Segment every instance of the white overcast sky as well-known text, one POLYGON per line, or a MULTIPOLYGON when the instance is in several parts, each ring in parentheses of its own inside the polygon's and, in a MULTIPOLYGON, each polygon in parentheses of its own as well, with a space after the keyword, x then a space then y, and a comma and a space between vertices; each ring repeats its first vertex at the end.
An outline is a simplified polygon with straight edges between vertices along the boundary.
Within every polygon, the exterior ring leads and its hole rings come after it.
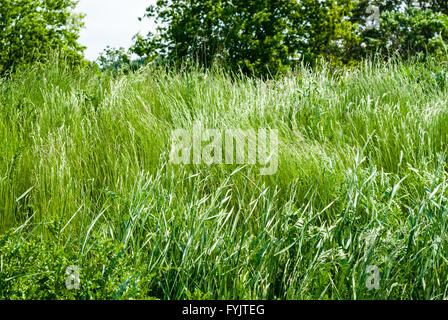
POLYGON ((84 19, 85 27, 81 32, 79 42, 86 47, 85 54, 86 58, 90 60, 95 60, 106 46, 129 48, 132 44, 132 37, 139 32, 145 36, 149 30, 154 31, 155 28, 149 19, 144 19, 140 22, 138 18, 143 16, 147 7, 152 4, 155 4, 156 0, 80 0, 78 5, 75 11, 84 13, 86 15, 84 19))

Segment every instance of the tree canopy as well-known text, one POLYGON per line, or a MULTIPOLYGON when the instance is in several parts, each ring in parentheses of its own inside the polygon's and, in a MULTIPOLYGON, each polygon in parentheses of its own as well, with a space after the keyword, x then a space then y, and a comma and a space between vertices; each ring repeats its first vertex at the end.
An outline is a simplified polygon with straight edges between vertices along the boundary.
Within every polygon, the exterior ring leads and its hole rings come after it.
POLYGON ((206 67, 215 61, 221 61, 232 69, 238 68, 244 71, 259 74, 280 72, 300 57, 310 62, 321 56, 326 56, 340 50, 338 42, 350 42, 352 23, 344 18, 350 14, 353 4, 352 0, 335 1, 331 0, 318 1, 310 0, 297 1, 283 0, 252 0, 214 1, 178 0, 170 1, 162 0, 147 9, 146 17, 154 18, 159 24, 158 35, 149 34, 148 37, 137 36, 133 52, 151 59, 161 55, 172 61, 193 60, 206 67))
MULTIPOLYGON (((147 8, 144 18, 154 19, 158 26, 157 31, 144 36, 136 35, 134 44, 130 50, 107 48, 98 61, 103 70, 136 69, 145 61, 173 65, 180 65, 187 62, 207 67, 217 63, 232 70, 240 70, 245 73, 263 76, 280 74, 298 63, 314 64, 322 58, 336 65, 353 64, 372 54, 410 56, 425 55, 447 56, 448 28, 448 0, 240 0, 158 0, 156 4, 147 8), (374 16, 376 27, 368 28, 368 22, 374 16), (134 61, 130 58, 134 53, 141 59, 134 61), (372 5, 377 12, 372 16, 372 5)), ((0 75, 13 69, 17 66, 46 58, 50 52, 60 52, 71 64, 83 61, 83 48, 78 41, 83 15, 73 13, 77 0, 0 0, 0 75)))
POLYGON ((57 51, 62 53, 66 59, 73 63, 79 62, 83 59, 82 54, 84 48, 77 42, 79 35, 79 30, 83 26, 82 19, 82 15, 77 15, 72 12, 77 2, 73 0, 0 0, 0 74, 13 69, 19 65, 29 63, 39 59, 43 59, 51 52, 57 51))
POLYGON ((376 52, 384 54, 397 53, 403 56, 417 52, 440 52, 448 41, 447 0, 408 1, 398 0, 380 0, 376 1, 358 0, 321 0, 214 0, 159 0, 156 5, 149 6, 144 17, 154 19, 159 26, 155 34, 150 33, 146 36, 136 35, 132 52, 150 61, 155 60, 178 64, 187 61, 193 61, 207 67, 218 61, 231 68, 258 75, 276 74, 285 70, 300 60, 311 65, 322 57, 336 64, 350 64, 376 52), (375 5, 379 10, 380 28, 376 29, 365 28, 369 14, 368 5, 375 5))

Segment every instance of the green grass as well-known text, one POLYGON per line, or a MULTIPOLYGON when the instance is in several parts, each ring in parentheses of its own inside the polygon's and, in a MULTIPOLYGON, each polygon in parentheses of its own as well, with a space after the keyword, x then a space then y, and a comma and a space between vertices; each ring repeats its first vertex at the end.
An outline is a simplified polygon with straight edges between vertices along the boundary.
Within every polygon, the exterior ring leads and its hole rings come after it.
POLYGON ((448 299, 448 93, 443 66, 435 63, 366 62, 355 70, 332 72, 324 66, 318 70, 300 69, 279 79, 265 81, 230 75, 220 71, 169 71, 147 68, 136 73, 115 77, 97 74, 90 70, 70 71, 57 63, 44 67, 33 67, 0 81, 0 276, 0 298, 77 299, 367 299, 448 299), (279 170, 274 176, 260 176, 258 166, 216 165, 175 165, 169 162, 171 131, 177 128, 191 129, 194 121, 200 121, 205 128, 270 128, 279 130, 279 170), (81 290, 65 290, 65 267, 78 264, 81 270, 81 290), (377 265, 381 272, 380 289, 371 291, 366 287, 367 265, 377 265))

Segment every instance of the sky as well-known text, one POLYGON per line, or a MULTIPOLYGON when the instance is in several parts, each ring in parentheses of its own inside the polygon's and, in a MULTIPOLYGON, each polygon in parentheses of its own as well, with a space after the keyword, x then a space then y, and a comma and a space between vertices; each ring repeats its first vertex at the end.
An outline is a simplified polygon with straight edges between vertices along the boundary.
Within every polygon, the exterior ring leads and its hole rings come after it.
POLYGON ((120 47, 129 48, 132 44, 132 37, 139 32, 144 35, 149 31, 154 31, 155 27, 153 23, 148 19, 143 19, 141 22, 137 19, 145 14, 145 9, 151 4, 155 4, 156 0, 80 0, 75 12, 81 12, 86 15, 84 19, 85 24, 84 28, 80 33, 80 37, 79 42, 86 47, 85 54, 86 58, 90 60, 96 60, 101 52, 108 46, 119 48, 120 47))

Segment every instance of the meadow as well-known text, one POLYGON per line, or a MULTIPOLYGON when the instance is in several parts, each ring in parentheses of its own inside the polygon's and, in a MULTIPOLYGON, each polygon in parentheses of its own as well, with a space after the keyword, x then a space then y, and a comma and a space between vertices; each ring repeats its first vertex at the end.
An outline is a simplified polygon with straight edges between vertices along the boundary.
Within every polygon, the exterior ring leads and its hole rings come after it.
POLYGON ((58 62, 26 68, 0 81, 0 299, 448 299, 448 91, 447 66, 436 62, 371 61, 348 70, 334 70, 324 64, 314 69, 303 67, 277 79, 262 80, 225 72, 219 69, 204 71, 193 68, 171 71, 155 67, 146 67, 129 74, 101 74, 90 68, 71 70, 58 62), (279 134, 278 170, 275 174, 262 176, 257 165, 175 165, 169 161, 172 131, 179 128, 191 129, 195 121, 205 128, 277 129, 279 134), (66 288, 67 266, 79 266, 80 288, 72 290, 66 288), (368 266, 376 266, 380 272, 379 289, 368 288, 368 266))

